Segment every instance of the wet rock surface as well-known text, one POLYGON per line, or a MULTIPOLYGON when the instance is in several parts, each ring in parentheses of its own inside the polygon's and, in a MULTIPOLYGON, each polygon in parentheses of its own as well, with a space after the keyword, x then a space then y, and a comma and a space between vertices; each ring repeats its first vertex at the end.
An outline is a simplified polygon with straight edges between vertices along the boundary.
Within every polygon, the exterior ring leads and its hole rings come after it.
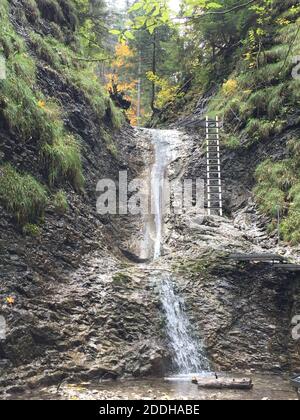
POLYGON ((167 355, 163 345, 160 330, 160 315, 157 302, 145 275, 139 275, 115 258, 102 252, 84 259, 80 269, 67 274, 59 283, 51 282, 47 284, 47 294, 36 294, 32 290, 32 297, 18 299, 13 307, 4 309, 8 322, 8 336, 1 346, 1 351, 4 356, 0 383, 6 388, 17 391, 19 384, 31 387, 56 383, 73 378, 81 379, 88 378, 112 378, 120 376, 161 376, 165 372, 167 355))
MULTIPOLYGON (((282 243, 279 247, 276 238, 269 237, 265 230, 266 222, 258 213, 250 192, 246 187, 250 185, 242 176, 236 179, 244 190, 245 194, 238 193, 239 201, 235 201, 235 196, 229 193, 231 218, 208 217, 204 214, 187 212, 178 216, 168 216, 165 221, 164 265, 172 267, 179 293, 184 295, 192 326, 191 334, 203 341, 213 368, 226 370, 237 369, 248 369, 274 371, 299 369, 299 348, 296 341, 292 339, 291 317, 299 311, 299 274, 281 271, 271 264, 253 263, 236 263, 226 258, 232 253, 271 253, 283 255, 295 262, 300 262, 297 248, 292 249, 282 243)), ((203 146, 198 136, 184 134, 181 156, 171 167, 169 173, 171 179, 175 173, 184 173, 185 179, 205 178, 206 163, 203 146)), ((223 169, 225 177, 224 183, 226 191, 227 177, 233 179, 225 165, 223 169)))

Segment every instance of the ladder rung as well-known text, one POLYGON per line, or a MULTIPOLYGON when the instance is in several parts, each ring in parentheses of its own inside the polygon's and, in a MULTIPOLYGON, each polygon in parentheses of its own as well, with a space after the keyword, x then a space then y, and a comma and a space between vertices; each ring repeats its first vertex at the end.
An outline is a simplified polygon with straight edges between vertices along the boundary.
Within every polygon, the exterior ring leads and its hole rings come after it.
POLYGON ((207 211, 209 216, 213 212, 217 212, 221 216, 223 215, 222 204, 222 191, 221 168, 220 145, 220 122, 217 116, 215 120, 211 120, 206 116, 206 131, 207 173, 207 211))

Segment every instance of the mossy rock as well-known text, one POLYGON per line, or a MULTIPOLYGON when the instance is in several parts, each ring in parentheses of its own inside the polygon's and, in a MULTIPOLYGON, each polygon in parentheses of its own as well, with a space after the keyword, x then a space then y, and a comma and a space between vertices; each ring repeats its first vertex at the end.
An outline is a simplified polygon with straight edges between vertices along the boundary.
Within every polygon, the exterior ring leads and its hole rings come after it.
POLYGON ((119 286, 125 286, 131 284, 132 280, 132 279, 129 275, 122 273, 117 273, 113 276, 112 281, 113 279, 113 284, 119 286))

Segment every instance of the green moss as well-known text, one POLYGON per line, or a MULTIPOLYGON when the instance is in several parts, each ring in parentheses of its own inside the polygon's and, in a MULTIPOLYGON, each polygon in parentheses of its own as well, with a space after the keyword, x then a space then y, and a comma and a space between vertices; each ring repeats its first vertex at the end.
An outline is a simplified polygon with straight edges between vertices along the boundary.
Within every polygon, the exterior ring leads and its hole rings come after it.
POLYGON ((199 258, 188 260, 179 260, 178 263, 173 266, 173 269, 179 273, 184 272, 184 273, 199 274, 207 274, 217 266, 221 260, 224 264, 224 256, 222 253, 214 254, 208 253, 203 255, 199 258))
MULTIPOLYGON (((226 105, 224 108, 224 120, 226 124, 235 124, 240 121, 241 109, 240 107, 241 103, 239 99, 238 98, 234 98, 228 101, 227 101, 226 105)), ((215 112, 215 115, 218 115, 218 112, 215 112)))
POLYGON ((23 233, 28 236, 37 237, 41 236, 41 231, 40 227, 34 224, 32 224, 28 223, 24 225, 22 229, 23 233))
POLYGON ((288 181, 286 177, 289 173, 287 163, 275 163, 270 160, 268 160, 259 165, 256 171, 256 177, 257 185, 254 191, 260 210, 272 217, 276 216, 279 209, 282 214, 285 210, 286 204, 286 196, 289 186, 287 183, 288 181))
POLYGON ((263 119, 250 119, 247 124, 246 128, 243 132, 246 134, 249 139, 248 145, 256 141, 263 141, 268 139, 272 137, 273 135, 281 133, 284 127, 282 121, 270 121, 263 119))
POLYGON ((50 22, 49 27, 50 25, 51 31, 51 32, 54 38, 58 40, 60 43, 64 42, 65 37, 63 32, 60 26, 54 22, 50 22))
POLYGON ((289 46, 286 44, 281 44, 273 46, 271 49, 270 49, 264 52, 265 59, 266 59, 268 63, 272 63, 283 60, 286 56, 289 50, 289 46))
POLYGON ((288 216, 281 225, 281 233, 285 241, 289 242, 293 245, 296 245, 300 243, 300 210, 291 208, 288 216))
POLYGON ((120 286, 125 285, 131 282, 132 281, 131 277, 126 274, 122 273, 116 273, 113 277, 113 283, 116 285, 120 286))
POLYGON ((35 0, 26 0, 26 2, 24 5, 24 9, 25 15, 28 21, 32 23, 36 22, 40 17, 40 11, 35 0))
POLYGON ((290 154, 292 159, 293 165, 295 168, 296 171, 300 166, 300 140, 297 138, 293 138, 289 140, 288 145, 288 150, 290 154))
POLYGON ((293 43, 293 47, 292 53, 293 53, 297 52, 299 48, 299 44, 297 43, 294 44, 295 36, 297 32, 300 21, 299 17, 296 21, 284 26, 279 30, 278 35, 276 40, 278 44, 285 44, 290 45, 293 43))
POLYGON ((34 32, 30 32, 30 39, 38 56, 43 60, 52 65, 55 70, 62 72, 66 69, 73 67, 76 67, 76 63, 74 61, 74 51, 52 36, 42 36, 34 32))
POLYGON ((48 63, 65 78, 68 84, 72 84, 85 95, 86 98, 90 103, 95 113, 99 119, 103 119, 108 111, 112 124, 114 128, 120 128, 123 122, 122 115, 120 111, 116 108, 101 85, 96 70, 96 65, 88 64, 83 61, 78 60, 77 55, 72 49, 53 37, 52 36, 42 37, 38 34, 31 32, 30 38, 39 57, 48 63))
POLYGON ((31 41, 36 52, 40 59, 41 59, 52 65, 56 69, 60 67, 61 62, 60 55, 57 54, 52 46, 47 42, 47 38, 50 39, 50 37, 43 37, 38 34, 34 32, 33 31, 30 35, 30 37, 31 41))
POLYGON ((70 80, 79 89, 83 92, 91 104, 96 114, 99 119, 103 119, 106 113, 106 111, 109 105, 109 100, 108 96, 104 92, 93 69, 83 68, 85 69, 77 70, 67 69, 66 72, 70 80))
POLYGON ((17 172, 11 165, 7 164, 0 167, 0 201, 3 207, 14 217, 17 222, 21 225, 38 221, 43 215, 48 199, 46 190, 34 177, 28 174, 22 174, 17 172))
POLYGON ((258 183, 269 183, 286 192, 290 189, 296 180, 296 176, 293 172, 290 160, 286 160, 279 162, 275 162, 269 159, 258 166, 256 170, 256 179, 258 183))
POLYGON ((57 126, 61 117, 56 113, 56 119, 53 118, 52 105, 51 100, 46 99, 43 94, 36 89, 36 66, 34 60, 27 53, 24 44, 20 40, 18 50, 13 53, 10 50, 7 60, 7 79, 0 81, 0 114, 5 122, 6 126, 16 134, 23 142, 30 141, 51 142, 55 136, 57 126), (46 104, 47 101, 47 107, 39 105, 46 104))
POLYGON ((37 108, 39 98, 34 94, 35 79, 35 64, 33 59, 27 54, 24 42, 15 32, 8 18, 8 9, 7 4, 5 1, 0 7, 0 47, 6 58, 7 76, 6 80, 0 81, 0 113, 7 126, 25 140, 34 137, 38 137, 40 130, 43 125, 43 111, 37 108))
POLYGON ((55 139, 52 144, 45 144, 42 149, 42 155, 48 169, 49 173, 48 173, 50 185, 54 185, 62 182, 66 179, 68 179, 77 191, 81 191, 84 183, 84 178, 82 172, 82 166, 79 142, 71 135, 64 135, 55 139))
POLYGON ((64 24, 65 20, 63 12, 61 7, 58 1, 54 0, 36 0, 38 7, 42 17, 47 20, 53 21, 59 24, 64 24))
POLYGON ((107 108, 109 115, 110 119, 112 123, 113 128, 118 129, 120 129, 124 123, 125 121, 124 115, 123 114, 120 109, 117 108, 111 99, 109 99, 108 108, 107 108))
MULTIPOLYGON (((276 219, 279 210, 283 220, 281 224, 281 232, 283 239, 295 244, 300 242, 300 193, 299 166, 291 159, 276 163, 270 160, 263 162, 257 169, 256 173, 257 185, 254 192, 261 211, 276 219)), ((275 220, 269 227, 269 231, 273 231, 276 226, 275 220)))
POLYGON ((294 245, 300 243, 300 180, 291 189, 289 195, 290 204, 288 214, 286 218, 281 225, 281 232, 283 237, 286 241, 290 242, 294 245))
POLYGON ((285 199, 285 193, 278 188, 274 187, 273 188, 267 183, 265 184, 261 184, 255 188, 256 199, 262 212, 267 214, 272 217, 276 217, 278 210, 282 213, 285 209, 286 202, 285 199))
POLYGON ((233 135, 223 135, 222 138, 222 140, 226 147, 227 147, 230 149, 236 149, 240 147, 241 147, 241 143, 238 137, 237 137, 233 135))
POLYGON ((101 131, 101 135, 103 138, 105 142, 107 150, 116 158, 117 158, 119 153, 118 149, 110 132, 107 131, 103 129, 101 131))
POLYGON ((7 58, 12 54, 18 52, 24 51, 25 47, 24 41, 16 34, 9 20, 8 16, 8 12, 9 6, 7 0, 1 0, 0 7, 0 52, 7 58))
POLYGON ((294 108, 295 110, 299 109, 300 105, 300 80, 294 79, 288 84, 286 92, 287 102, 288 103, 290 108, 294 108))
POLYGON ((66 213, 68 209, 68 202, 66 194, 63 190, 59 190, 53 197, 53 198, 52 202, 55 210, 59 215, 62 215, 66 213))
POLYGON ((18 53, 7 60, 7 78, 0 82, 0 110, 9 128, 14 131, 24 140, 31 138, 39 138, 43 124, 44 116, 44 112, 38 106, 38 99, 33 92, 35 80, 35 66, 33 60, 25 53, 18 53))
MULTIPOLYGON (((278 32, 272 37, 273 42, 266 51, 262 51, 259 68, 249 68, 249 63, 242 58, 234 71, 228 78, 236 82, 237 87, 229 97, 225 95, 221 86, 218 93, 209 105, 209 115, 224 115, 224 122, 225 136, 229 139, 233 136, 243 138, 242 147, 246 147, 255 142, 264 141, 281 133, 285 129, 287 113, 297 112, 300 105, 300 81, 292 79, 291 74, 293 65, 291 59, 287 59, 288 51, 290 57, 300 55, 300 42, 294 42, 300 20, 275 27, 278 32)), ((248 47, 244 46, 246 53, 248 47)))
POLYGON ((35 68, 34 61, 25 53, 19 53, 9 58, 8 63, 8 78, 0 83, 1 87, 0 100, 0 110, 6 123, 10 130, 12 130, 25 142, 30 140, 40 142, 42 151, 49 175, 49 180, 51 185, 58 181, 62 182, 69 179, 73 186, 78 190, 82 188, 83 184, 80 150, 77 141, 65 131, 60 108, 56 102, 43 96, 41 92, 36 92, 35 87, 35 68))
POLYGON ((96 69, 95 65, 88 65, 84 62, 79 61, 76 57, 76 53, 70 48, 66 46, 58 40, 51 36, 43 37, 35 33, 31 33, 30 38, 39 57, 48 63, 66 79, 67 83, 72 84, 83 93, 93 108, 95 113, 99 119, 103 119, 107 111, 110 113, 113 126, 119 128, 122 122, 119 112, 114 106, 110 100, 107 93, 104 91, 96 74, 96 69))

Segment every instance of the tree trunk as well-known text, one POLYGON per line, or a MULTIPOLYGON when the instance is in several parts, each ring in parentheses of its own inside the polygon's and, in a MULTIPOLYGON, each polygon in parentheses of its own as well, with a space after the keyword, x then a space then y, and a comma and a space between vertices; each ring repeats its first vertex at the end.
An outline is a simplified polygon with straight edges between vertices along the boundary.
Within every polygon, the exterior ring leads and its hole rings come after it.
POLYGON ((140 50, 139 52, 139 56, 138 73, 138 89, 137 108, 137 126, 140 127, 141 111, 141 82, 142 64, 142 54, 140 50))
POLYGON ((243 378, 245 379, 233 378, 221 378, 217 379, 213 378, 201 378, 197 379, 195 378, 192 382, 196 384, 197 384, 199 389, 205 388, 206 389, 231 389, 250 390, 253 388, 253 384, 251 379, 243 378))
MULTIPOLYGON (((153 38, 153 46, 152 65, 152 70, 154 77, 156 74, 156 31, 154 31, 153 38)), ((151 104, 151 108, 154 113, 156 110, 155 106, 156 92, 156 84, 154 80, 153 79, 152 86, 151 104)))

